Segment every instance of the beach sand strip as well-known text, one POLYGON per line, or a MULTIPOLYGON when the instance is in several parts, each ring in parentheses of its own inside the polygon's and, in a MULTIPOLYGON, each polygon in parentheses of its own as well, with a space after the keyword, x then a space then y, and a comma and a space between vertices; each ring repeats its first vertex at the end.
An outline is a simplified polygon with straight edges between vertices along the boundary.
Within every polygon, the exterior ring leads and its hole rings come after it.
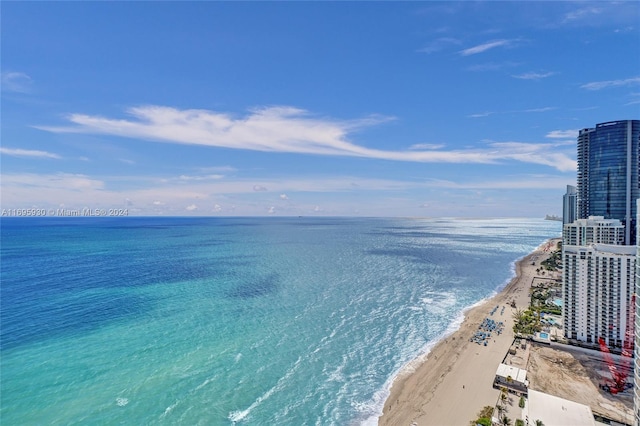
POLYGON ((529 306, 529 289, 541 262, 554 250, 559 239, 552 239, 516 263, 516 275, 502 291, 484 303, 469 310, 459 329, 436 345, 415 370, 402 372, 395 379, 379 420, 379 426, 469 425, 484 406, 495 406, 500 392, 492 386, 496 370, 504 358, 514 338, 513 329, 513 314, 518 308, 525 309, 529 306), (504 331, 497 337, 494 332, 487 347, 470 341, 485 317, 504 322, 504 331), (489 314, 496 306, 500 306, 494 314, 489 314), (514 300, 516 309, 510 305, 514 300), (504 313, 499 315, 504 305, 504 313))

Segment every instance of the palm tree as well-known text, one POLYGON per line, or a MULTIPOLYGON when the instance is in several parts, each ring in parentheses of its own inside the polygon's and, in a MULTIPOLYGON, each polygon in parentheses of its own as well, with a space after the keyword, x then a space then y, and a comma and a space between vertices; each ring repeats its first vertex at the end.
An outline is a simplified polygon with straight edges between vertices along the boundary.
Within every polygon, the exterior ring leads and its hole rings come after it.
POLYGON ((511 426, 511 419, 510 419, 505 415, 504 415, 501 420, 501 424, 504 426, 511 426))
POLYGON ((520 308, 517 308, 515 312, 512 314, 513 318, 516 322, 518 322, 522 319, 524 315, 524 311, 520 308))
POLYGON ((538 426, 544 426, 544 423, 540 420, 539 419, 535 421, 535 425, 538 426))

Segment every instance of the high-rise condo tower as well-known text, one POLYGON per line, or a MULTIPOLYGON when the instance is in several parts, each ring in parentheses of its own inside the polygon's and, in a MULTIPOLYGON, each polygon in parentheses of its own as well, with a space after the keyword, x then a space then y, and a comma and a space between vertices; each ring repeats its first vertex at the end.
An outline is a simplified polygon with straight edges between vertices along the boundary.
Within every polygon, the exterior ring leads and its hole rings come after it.
POLYGON ((625 226, 625 245, 635 245, 636 213, 636 199, 640 197, 638 174, 640 166, 639 154, 640 136, 640 120, 622 120, 597 124, 595 128, 581 129, 577 139, 577 159, 578 165, 577 186, 578 218, 586 219, 590 216, 601 216, 607 219, 619 219, 625 226))

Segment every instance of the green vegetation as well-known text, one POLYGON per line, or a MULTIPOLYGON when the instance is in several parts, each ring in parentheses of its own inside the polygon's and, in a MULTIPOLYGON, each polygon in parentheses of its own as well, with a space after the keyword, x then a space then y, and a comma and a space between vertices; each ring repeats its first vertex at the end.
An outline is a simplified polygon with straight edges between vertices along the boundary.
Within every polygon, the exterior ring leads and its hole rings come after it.
POLYGON ((538 313, 544 313, 556 315, 562 315, 562 309, 558 306, 553 303, 548 302, 553 296, 553 291, 543 287, 536 287, 531 289, 531 294, 530 309, 538 313))
POLYGON ((520 397, 519 403, 519 407, 522 408, 526 407, 525 406, 525 401, 524 397, 520 397))
POLYGON ((474 421, 470 422, 471 426, 481 425, 484 426, 492 426, 491 418, 493 413, 493 406, 485 406, 478 414, 478 418, 474 421))
POLYGON ((517 309, 513 316, 515 323, 513 328, 514 333, 518 333, 526 335, 532 335, 536 332, 541 331, 541 325, 540 325, 538 308, 523 310, 517 309))
POLYGON ((550 314, 561 316, 562 314, 562 310, 561 308, 556 306, 554 307, 549 307, 549 305, 548 305, 543 308, 539 309, 541 313, 550 314))
POLYGON ((541 264, 546 270, 551 271, 555 271, 559 268, 561 268, 562 260, 562 254, 561 249, 557 249, 551 253, 548 258, 541 262, 541 264))
POLYGON ((524 421, 521 419, 516 419, 515 424, 515 426, 525 426, 524 421))

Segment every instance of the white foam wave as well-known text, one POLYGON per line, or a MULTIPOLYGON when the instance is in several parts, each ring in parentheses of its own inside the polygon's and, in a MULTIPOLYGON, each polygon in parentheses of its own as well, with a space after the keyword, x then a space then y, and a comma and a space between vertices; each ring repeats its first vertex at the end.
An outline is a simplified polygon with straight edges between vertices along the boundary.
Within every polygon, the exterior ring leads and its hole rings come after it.
POLYGON ((345 378, 343 372, 347 364, 347 357, 343 354, 342 361, 339 366, 337 366, 335 370, 331 372, 328 376, 327 381, 344 382, 345 378))
POLYGON ((442 340, 445 339, 459 329, 463 322, 467 311, 485 303, 490 298, 485 298, 461 310, 451 323, 448 326, 443 333, 426 343, 418 353, 418 355, 397 369, 383 385, 381 389, 375 392, 372 400, 364 404, 359 405, 360 411, 365 415, 359 424, 362 426, 374 426, 378 424, 378 419, 382 415, 385 402, 389 396, 394 382, 399 378, 403 378, 414 372, 427 358, 432 349, 442 340))
POLYGON ((125 406, 129 403, 129 399, 120 397, 116 399, 116 404, 121 407, 125 406))
POLYGON ((249 407, 248 409, 240 411, 234 411, 230 412, 228 417, 230 421, 234 423, 242 421, 249 413, 253 407, 249 407))
POLYGON ((279 379, 276 384, 259 397, 245 410, 237 410, 231 411, 228 415, 228 419, 234 423, 240 422, 247 418, 251 412, 253 410, 277 391, 281 389, 286 381, 292 376, 299 366, 301 361, 301 357, 299 357, 292 367, 288 370, 286 374, 279 379))
POLYGON ((179 403, 179 401, 177 401, 169 406, 168 406, 160 417, 162 418, 167 416, 179 403))
POLYGON ((213 376, 212 378, 208 378, 202 383, 196 387, 194 391, 198 391, 210 383, 213 379, 213 376))
MULTIPOLYGON (((376 392, 370 402, 357 406, 358 411, 368 411, 367 417, 360 421, 360 426, 374 426, 378 424, 379 417, 383 414, 383 410, 385 402, 389 395, 394 382, 399 378, 403 378, 414 372, 427 358, 432 349, 442 340, 447 338, 460 328, 468 311, 484 304, 510 283, 512 279, 516 277, 516 264, 527 256, 525 255, 513 261, 510 266, 510 276, 489 295, 473 304, 462 309, 455 318, 441 334, 427 343, 418 353, 418 355, 397 369, 383 385, 381 389, 376 392)), ((421 300, 428 308, 435 307, 439 308, 454 306, 456 302, 455 294, 448 292, 427 292, 421 300)), ((548 239, 537 248, 540 249, 548 243, 548 239)), ((411 309, 416 307, 408 307, 411 309)))

